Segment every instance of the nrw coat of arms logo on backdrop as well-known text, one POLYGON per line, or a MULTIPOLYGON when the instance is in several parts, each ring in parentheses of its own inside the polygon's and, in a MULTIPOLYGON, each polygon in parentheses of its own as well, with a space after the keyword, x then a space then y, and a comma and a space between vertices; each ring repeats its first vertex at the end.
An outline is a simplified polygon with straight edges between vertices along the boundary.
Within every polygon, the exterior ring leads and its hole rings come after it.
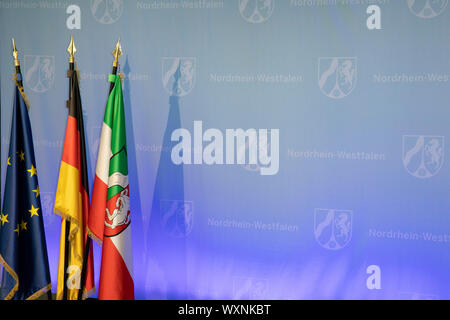
POLYGON ((167 57, 162 59, 162 79, 163 85, 166 91, 172 96, 182 97, 190 93, 195 86, 196 76, 196 58, 188 57, 167 57))
POLYGON ((272 14, 274 9, 275 1, 273 0, 239 0, 239 11, 242 17, 247 21, 251 23, 260 23, 265 21, 269 19, 272 14))
POLYGON ((444 11, 448 4, 448 0, 408 0, 408 6, 411 12, 415 15, 421 18, 433 18, 439 15, 444 11))
POLYGON ((318 84, 322 92, 327 96, 334 99, 340 99, 346 97, 353 91, 356 86, 357 78, 357 57, 320 57, 318 64, 318 84))
POLYGON ((95 19, 99 22, 103 24, 111 24, 116 22, 121 16, 123 12, 123 6, 124 8, 123 0, 91 0, 91 11, 95 19))
POLYGON ((404 168, 413 176, 419 178, 429 178, 437 174, 442 166, 444 161, 444 136, 438 136, 410 135, 405 135, 403 138, 403 150, 402 155, 404 168))
POLYGON ((325 249, 336 250, 344 248, 350 242, 352 234, 352 211, 348 210, 326 209, 315 209, 314 222, 314 233, 316 241, 325 249))
POLYGON ((55 71, 55 60, 54 56, 29 55, 25 55, 24 59, 25 63, 25 69, 24 78, 25 82, 32 91, 39 93, 43 93, 47 91, 53 87, 55 71))
POLYGON ((187 236, 192 231, 193 225, 193 217, 194 213, 193 208, 193 201, 169 200, 160 200, 160 211, 162 215, 162 219, 161 220, 162 226, 166 233, 175 238, 183 238, 187 236))

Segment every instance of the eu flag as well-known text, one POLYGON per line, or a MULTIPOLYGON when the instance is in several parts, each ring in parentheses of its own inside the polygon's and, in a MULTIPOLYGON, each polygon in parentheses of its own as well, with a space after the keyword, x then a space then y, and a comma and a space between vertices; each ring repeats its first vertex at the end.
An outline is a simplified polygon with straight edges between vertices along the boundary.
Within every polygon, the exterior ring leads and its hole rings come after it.
POLYGON ((35 299, 51 289, 50 275, 42 212, 31 128, 27 107, 19 87, 15 85, 15 90, 9 152, 7 162, 7 168, 3 206, 0 217, 0 261, 3 267, 2 282, 0 293, 0 299, 13 300, 35 299))

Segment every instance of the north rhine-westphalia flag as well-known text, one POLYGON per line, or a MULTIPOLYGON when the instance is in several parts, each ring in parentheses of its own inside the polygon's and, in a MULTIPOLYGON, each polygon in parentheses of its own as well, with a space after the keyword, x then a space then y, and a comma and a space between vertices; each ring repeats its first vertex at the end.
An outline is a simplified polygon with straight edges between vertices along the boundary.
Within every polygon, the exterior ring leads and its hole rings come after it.
POLYGON ((102 256, 98 298, 102 300, 134 300, 134 285, 132 275, 132 257, 129 192, 127 151, 124 106, 120 75, 109 75, 109 79, 114 85, 107 102, 101 134, 97 161, 96 172, 91 203, 89 222, 89 233, 93 239, 102 243, 102 256))
MULTIPOLYGON (((71 98, 68 102, 69 112, 67 122, 65 138, 55 202, 55 213, 62 217, 57 287, 57 300, 63 299, 64 284, 67 286, 67 299, 72 300, 78 299, 78 292, 81 287, 81 274, 87 236, 87 225, 89 214, 89 193, 83 115, 77 71, 69 71, 68 76, 71 80, 71 98), (67 235, 69 240, 69 252, 65 252, 65 243, 67 235), (66 234, 66 222, 70 221, 70 233, 66 234), (68 255, 67 269, 64 271, 64 257, 68 255), (64 272, 68 273, 67 283, 64 283, 64 272)), ((86 298, 95 291, 94 280, 92 243, 88 259, 85 287, 82 298, 86 298)))
POLYGON ((3 267, 2 280, 0 291, 0 299, 15 300, 36 299, 51 289, 51 284, 42 209, 41 205, 31 126, 23 92, 16 84, 15 91, 9 150, 6 168, 6 177, 3 206, 0 216, 0 262, 3 267))

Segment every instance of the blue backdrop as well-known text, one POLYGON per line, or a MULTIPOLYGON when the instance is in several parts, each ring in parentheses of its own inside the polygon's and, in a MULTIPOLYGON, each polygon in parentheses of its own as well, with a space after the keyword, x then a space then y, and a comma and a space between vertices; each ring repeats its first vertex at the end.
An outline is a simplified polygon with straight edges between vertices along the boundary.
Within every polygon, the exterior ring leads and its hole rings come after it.
MULTIPOLYGON (((125 74, 124 87, 130 180, 135 291, 137 299, 450 299, 450 165, 445 141, 450 135, 450 7, 447 0, 432 1, 348 0, 124 0, 0 0, 1 182, 4 187, 13 95, 11 37, 15 38, 21 60, 25 89, 31 104, 30 117, 32 125, 53 285, 56 289, 60 226, 60 218, 52 213, 67 117, 68 80, 66 76, 70 35, 75 37, 86 132, 91 187, 93 182, 99 137, 108 90, 107 75, 112 66, 112 51, 119 36, 122 44, 121 72, 125 74), (191 160, 178 164, 175 152, 179 140, 174 132, 191 135, 191 160), (234 149, 236 158, 227 159, 230 130, 243 129, 248 139, 234 149), (209 163, 207 145, 214 149, 215 163, 209 163)), ((100 248, 94 244, 96 279, 98 284, 100 248)))

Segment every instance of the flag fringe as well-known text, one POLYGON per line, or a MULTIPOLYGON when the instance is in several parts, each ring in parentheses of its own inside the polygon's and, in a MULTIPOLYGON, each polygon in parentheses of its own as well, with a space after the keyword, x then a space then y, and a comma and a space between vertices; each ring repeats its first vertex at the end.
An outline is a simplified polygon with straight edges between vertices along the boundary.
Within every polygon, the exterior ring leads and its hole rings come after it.
POLYGON ((36 292, 26 299, 27 300, 35 300, 37 299, 44 294, 51 290, 52 286, 53 285, 49 284, 48 285, 41 289, 36 292))
POLYGON ((30 103, 28 97, 25 92, 23 87, 20 86, 18 80, 17 82, 17 77, 16 75, 14 79, 16 84, 16 85, 19 90, 20 93, 24 101, 28 111, 30 110, 30 103))
POLYGON ((92 239, 99 245, 102 246, 102 240, 99 239, 89 228, 89 226, 87 226, 87 235, 92 239))
MULTIPOLYGON (((9 265, 4 259, 2 255, 0 253, 0 263, 5 269, 13 278, 16 282, 15 286, 13 288, 4 299, 5 300, 11 300, 14 296, 18 290, 19 285, 19 281, 18 277, 16 273, 9 265)), ((43 288, 37 291, 27 298, 24 300, 35 300, 37 299, 44 294, 51 290, 52 285, 48 284, 43 288)))
MULTIPOLYGON (((84 290, 84 292, 82 296, 82 300, 86 300, 88 298, 93 294, 96 292, 95 287, 88 291, 84 290)), ((56 300, 63 300, 63 296, 62 292, 57 295, 56 300)), ((78 294, 78 292, 78 290, 81 290, 76 288, 78 294)), ((78 295, 77 293, 77 297, 78 295)))
POLYGON ((90 296, 96 292, 95 287, 90 290, 88 291, 84 290, 86 291, 83 293, 83 300, 85 300, 90 297, 90 296))
POLYGON ((16 284, 15 285, 4 299, 5 300, 11 300, 14 296, 18 289, 19 285, 19 281, 18 277, 16 273, 9 265, 4 259, 2 255, 0 253, 0 263, 5 269, 13 278, 16 282, 16 284))
MULTIPOLYGON (((79 231, 80 227, 80 221, 79 221, 71 216, 62 212, 59 210, 55 208, 54 211, 54 213, 62 217, 67 222, 69 222, 75 226, 71 232, 69 232, 68 240, 71 241, 72 241, 78 231, 79 231)), ((72 225, 71 228, 72 230, 72 225)))
MULTIPOLYGON (((68 239, 69 243, 73 241, 76 235, 76 233, 80 231, 80 222, 69 215, 63 213, 59 210, 55 208, 54 213, 62 217, 66 222, 70 222, 71 223, 71 227, 70 227, 72 230, 72 224, 75 226, 73 230, 69 232, 68 239)), ((81 263, 83 262, 83 255, 76 251, 74 251, 74 255, 76 260, 81 263)))

